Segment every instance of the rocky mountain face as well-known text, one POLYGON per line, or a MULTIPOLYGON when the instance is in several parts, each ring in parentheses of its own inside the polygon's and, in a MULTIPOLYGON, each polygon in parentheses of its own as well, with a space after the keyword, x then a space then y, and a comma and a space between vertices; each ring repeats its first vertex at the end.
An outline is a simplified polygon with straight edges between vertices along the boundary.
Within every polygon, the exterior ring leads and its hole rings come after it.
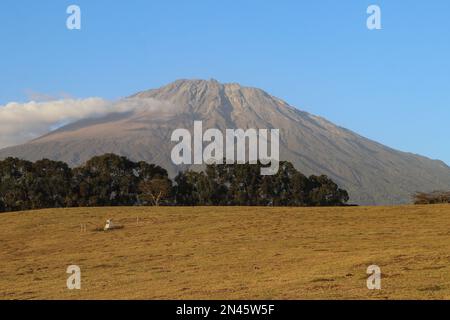
POLYGON ((170 140, 173 130, 180 128, 192 130, 195 119, 203 121, 203 128, 234 129, 241 128, 280 129, 280 159, 290 161, 304 174, 326 174, 349 192, 352 202, 360 204, 398 204, 411 202, 411 194, 417 191, 431 191, 439 189, 450 189, 450 169, 445 163, 417 155, 398 151, 377 143, 319 117, 299 110, 259 89, 244 87, 237 84, 222 84, 214 80, 180 80, 161 88, 138 93, 119 102, 125 106, 133 105, 126 111, 95 119, 87 119, 70 124, 26 144, 7 148, 0 151, 0 158, 11 156, 32 160, 46 158, 64 161, 73 166, 79 165, 93 156, 111 152, 125 156, 135 161, 142 160, 163 166, 173 175, 185 168, 174 165, 170 158, 171 151, 176 143, 170 140))

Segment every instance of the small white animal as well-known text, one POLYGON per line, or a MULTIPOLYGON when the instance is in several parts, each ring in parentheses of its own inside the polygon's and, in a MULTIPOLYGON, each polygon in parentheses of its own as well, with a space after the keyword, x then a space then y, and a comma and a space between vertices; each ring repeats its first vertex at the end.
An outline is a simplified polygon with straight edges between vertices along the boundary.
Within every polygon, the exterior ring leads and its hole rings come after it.
POLYGON ((106 222, 106 224, 104 228, 104 232, 105 231, 109 230, 113 228, 113 223, 111 219, 108 219, 106 222))

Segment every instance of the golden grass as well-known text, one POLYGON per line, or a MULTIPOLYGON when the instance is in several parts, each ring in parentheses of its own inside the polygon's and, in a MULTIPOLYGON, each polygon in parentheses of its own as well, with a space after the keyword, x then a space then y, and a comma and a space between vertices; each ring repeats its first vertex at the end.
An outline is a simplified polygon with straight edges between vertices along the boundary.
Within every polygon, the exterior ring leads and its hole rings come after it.
POLYGON ((320 299, 450 299, 450 205, 429 206, 322 208, 261 208, 243 207, 149 208, 145 207, 56 209, 27 212, 0 214, 0 299, 320 299), (380 265, 382 272, 382 291, 369 291, 366 286, 366 268, 372 264, 380 265), (66 289, 66 268, 71 264, 80 265, 82 274, 82 290, 71 290, 66 289), (110 217, 124 229, 107 232, 95 232, 110 217), (80 232, 80 224, 87 224, 87 232, 80 232))

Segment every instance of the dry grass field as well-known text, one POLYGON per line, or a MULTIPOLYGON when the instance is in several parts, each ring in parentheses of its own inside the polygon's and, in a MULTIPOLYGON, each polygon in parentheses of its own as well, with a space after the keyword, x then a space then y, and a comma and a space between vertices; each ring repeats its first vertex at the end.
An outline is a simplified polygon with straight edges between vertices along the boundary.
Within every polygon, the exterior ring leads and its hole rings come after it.
POLYGON ((144 207, 122 208, 76 208, 0 214, 0 299, 324 299, 450 299, 450 205, 428 206, 323 208, 256 208, 242 207, 150 208, 144 207), (382 272, 382 290, 372 291, 366 288, 366 268, 372 264, 380 265, 382 272), (66 268, 71 264, 80 265, 82 280, 81 290, 68 290, 66 268), (102 232, 94 231, 110 218, 125 227, 120 230, 102 232), (87 232, 81 232, 80 224, 86 224, 87 232))

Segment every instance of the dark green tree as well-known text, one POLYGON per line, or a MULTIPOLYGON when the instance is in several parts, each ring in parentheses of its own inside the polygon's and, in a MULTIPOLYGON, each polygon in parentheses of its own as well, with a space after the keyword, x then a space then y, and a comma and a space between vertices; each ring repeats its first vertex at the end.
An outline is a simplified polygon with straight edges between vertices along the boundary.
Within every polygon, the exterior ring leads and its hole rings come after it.
POLYGON ((29 185, 32 180, 32 162, 22 160, 15 158, 8 158, 0 162, 0 200, 3 204, 3 211, 14 211, 31 209, 31 205, 29 193, 29 185))
POLYGON ((67 204, 67 200, 70 194, 70 188, 72 175, 72 171, 64 162, 52 161, 47 159, 43 159, 32 164, 32 174, 27 186, 32 209, 54 207, 65 207, 67 204))
POLYGON ((309 187, 310 191, 309 193, 310 205, 315 206, 336 206, 345 204, 349 200, 349 196, 346 190, 340 189, 336 183, 335 183, 325 175, 317 176, 312 175, 309 179, 309 187))
POLYGON ((326 176, 312 176, 308 178, 298 171, 288 162, 280 162, 278 173, 271 176, 261 176, 262 164, 230 164, 210 165, 202 172, 188 170, 177 175, 173 187, 166 170, 158 166, 142 162, 134 162, 126 158, 112 154, 106 154, 91 159, 82 166, 71 170, 65 163, 44 159, 34 163, 14 158, 8 158, 0 162, 0 211, 11 211, 70 206, 125 206, 145 204, 205 205, 268 206, 335 206, 344 205, 349 199, 348 193, 326 176))
POLYGON ((91 159, 84 165, 73 170, 72 189, 70 204, 73 206, 116 206, 120 205, 127 206, 138 204, 139 184, 142 181, 146 181, 154 179, 168 179, 166 170, 158 166, 142 162, 136 163, 126 158, 112 154, 106 154, 91 159))
POLYGON ((72 205, 87 206, 105 206, 128 205, 134 205, 136 200, 138 179, 137 173, 133 172, 136 168, 136 164, 125 158, 112 154, 106 154, 101 156, 95 157, 86 162, 86 164, 73 170, 72 191, 72 205))

